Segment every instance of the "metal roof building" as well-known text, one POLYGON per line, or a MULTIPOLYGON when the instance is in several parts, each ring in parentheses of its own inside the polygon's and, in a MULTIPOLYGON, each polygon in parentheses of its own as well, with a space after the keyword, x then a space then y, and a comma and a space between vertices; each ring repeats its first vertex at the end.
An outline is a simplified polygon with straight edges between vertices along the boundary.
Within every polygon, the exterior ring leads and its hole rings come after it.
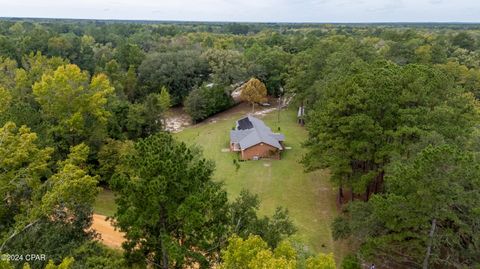
MULTIPOLYGON (((230 131, 230 146, 232 151, 244 151, 256 146, 261 147, 266 147, 265 144, 278 151, 284 150, 282 143, 285 139, 285 135, 278 133, 273 133, 269 127, 264 124, 264 122, 257 118, 251 116, 247 116, 237 121, 235 129, 230 131)), ((266 157, 259 147, 256 151, 257 157, 266 157)), ((266 148, 265 151, 267 150, 272 151, 272 149, 266 148)))

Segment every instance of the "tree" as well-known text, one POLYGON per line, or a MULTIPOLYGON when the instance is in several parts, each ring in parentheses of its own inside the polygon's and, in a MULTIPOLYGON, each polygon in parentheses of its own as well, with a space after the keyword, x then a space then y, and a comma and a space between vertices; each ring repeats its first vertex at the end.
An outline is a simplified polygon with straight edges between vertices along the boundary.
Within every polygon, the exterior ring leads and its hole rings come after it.
POLYGON ((417 60, 418 63, 426 64, 431 63, 432 59, 432 46, 428 45, 423 45, 421 46, 420 46, 415 49, 415 53, 417 60))
POLYGON ((237 82, 241 81, 245 78, 246 74, 246 70, 245 65, 242 54, 240 52, 233 50, 210 49, 202 54, 202 57, 205 57, 208 62, 212 74, 211 74, 213 82, 222 85, 230 85, 237 82))
MULTIPOLYGON (((58 266, 51 260, 49 260, 48 264, 44 267, 41 268, 48 269, 73 269, 72 265, 73 265, 75 260, 71 257, 66 257, 68 258, 64 258, 58 266)), ((4 269, 14 269, 14 268, 10 263, 10 262, 2 260, 0 260, 0 267, 4 269)), ((26 262, 25 262, 22 267, 24 269, 31 269, 30 263, 26 262)))
POLYGON ((123 68, 125 70, 131 66, 138 67, 141 63, 144 58, 145 58, 145 54, 144 52, 138 45, 129 43, 124 43, 126 44, 121 44, 117 49, 115 55, 115 57, 123 68))
POLYGON ((179 268, 197 263, 204 267, 216 263, 220 250, 226 243, 228 237, 235 232, 241 235, 258 234, 275 247, 279 242, 296 231, 285 210, 280 209, 271 217, 257 218, 259 198, 243 191, 238 199, 229 204, 227 196, 221 184, 215 183, 211 178, 213 171, 213 164, 203 158, 199 150, 173 140, 169 133, 159 133, 136 142, 134 151, 120 161, 110 184, 118 196, 117 203, 118 207, 115 217, 117 227, 126 233, 127 242, 123 245, 126 259, 131 262, 154 264, 162 268, 179 268))
POLYGON ((203 119, 205 119, 209 116, 209 112, 211 112, 211 109, 209 109, 209 104, 207 99, 204 95, 204 91, 201 87, 196 89, 192 90, 186 98, 184 102, 185 111, 189 114, 192 119, 194 123, 203 119))
POLYGON ((345 233, 340 233, 341 237, 352 235, 360 244, 361 254, 366 258, 375 258, 393 266, 416 268, 473 268, 480 264, 478 254, 480 249, 478 221, 480 217, 480 168, 476 155, 451 145, 440 145, 427 147, 410 160, 394 162, 389 168, 390 173, 386 178, 386 193, 374 195, 368 203, 358 202, 352 203, 348 210, 348 216, 344 216, 336 222, 346 222, 348 229, 344 229, 345 233))
POLYGON ((278 207, 272 217, 264 216, 263 218, 259 218, 257 214, 259 209, 260 203, 259 199, 257 195, 253 195, 246 190, 242 190, 239 195, 230 205, 228 215, 229 220, 230 232, 239 236, 245 239, 252 234, 261 236, 264 241, 272 248, 276 248, 281 241, 284 240, 295 233, 296 229, 288 215, 288 210, 278 207))
POLYGON ((122 163, 127 156, 131 154, 134 149, 134 143, 129 140, 124 141, 109 139, 107 139, 104 145, 103 144, 98 153, 98 160, 99 164, 98 173, 102 178, 103 181, 108 182, 118 169, 120 169, 122 163))
POLYGON ((50 130, 50 134, 56 142, 57 148, 62 152, 67 151, 69 147, 84 142, 88 143, 93 148, 97 148, 104 136, 106 131, 106 124, 110 114, 106 109, 107 98, 114 92, 107 77, 102 74, 96 75, 90 80, 88 74, 82 71, 75 65, 67 65, 59 67, 53 74, 43 75, 41 81, 34 84, 33 90, 36 100, 40 103, 44 116, 51 122, 54 127, 50 130))
MULTIPOLYGON (((49 162, 53 150, 49 148, 42 149, 38 146, 37 136, 25 127, 18 128, 12 123, 8 123, 0 129, 1 138, 0 163, 0 180, 1 184, 0 195, 2 202, 0 209, 0 253, 48 253, 53 260, 59 261, 86 240, 92 239, 94 234, 89 228, 91 224, 92 205, 98 193, 96 187, 98 178, 88 175, 84 168, 89 148, 82 144, 72 148, 67 159, 56 164, 56 169, 50 169, 49 162)), ((37 267, 44 265, 45 261, 31 261, 37 267)))
POLYGON ((137 80, 137 75, 135 69, 135 68, 132 64, 131 67, 130 65, 123 81, 123 86, 124 92, 128 99, 129 100, 133 102, 135 99, 138 81, 137 80))
POLYGON ((343 187, 350 187, 353 193, 364 194, 363 198, 368 200, 370 193, 381 192, 385 171, 385 167, 392 159, 414 155, 411 145, 418 143, 423 139, 438 137, 452 143, 462 144, 470 136, 478 119, 474 97, 462 88, 457 87, 451 77, 434 68, 424 66, 410 65, 402 67, 389 63, 383 63, 371 65, 359 62, 338 73, 333 73, 326 79, 318 82, 315 93, 312 98, 316 100, 307 119, 307 125, 310 135, 307 145, 309 152, 304 159, 304 164, 310 169, 330 167, 332 178, 339 186, 339 199, 343 197, 343 187))
POLYGON ((185 111, 191 116, 193 121, 196 122, 203 120, 212 115, 219 112, 229 108, 233 105, 233 101, 230 95, 223 86, 214 85, 212 86, 204 86, 197 88, 190 92, 190 93, 185 100, 184 105, 185 111))
POLYGON ((240 269, 263 268, 292 269, 296 267, 296 251, 289 245, 285 243, 273 251, 268 247, 267 243, 262 240, 260 236, 250 236, 245 240, 239 237, 234 236, 229 239, 228 247, 222 253, 223 262, 220 267, 224 269, 236 268, 240 269))
POLYGON ((17 63, 16 61, 9 58, 5 58, 1 56, 0 57, 0 86, 5 88, 9 90, 15 88, 15 79, 16 75, 17 63))
POLYGON ((327 37, 307 45, 305 49, 294 56, 290 63, 287 81, 287 89, 296 94, 296 98, 301 102, 306 103, 316 100, 312 93, 314 87, 317 81, 330 73, 335 72, 344 67, 361 60, 368 62, 375 62, 380 56, 374 51, 373 46, 370 46, 351 37, 336 35, 333 36, 327 37))
POLYGON ((259 103, 264 102, 268 99, 266 99, 267 94, 267 90, 264 84, 259 80, 255 78, 252 78, 245 84, 241 92, 241 100, 249 102, 252 106, 252 112, 254 111, 255 103, 259 103))
POLYGON ((453 45, 457 46, 464 49, 469 50, 471 51, 475 49, 475 40, 469 33, 465 32, 461 32, 459 33, 453 37, 452 41, 453 45))
POLYGON ((172 98, 172 104, 174 105, 182 103, 184 97, 186 97, 193 87, 199 85, 208 79, 208 64, 198 51, 192 50, 181 50, 177 52, 156 53, 148 54, 138 69, 139 75, 139 81, 143 86, 141 96, 145 96, 150 93, 157 92, 161 86, 167 87, 172 98))
POLYGON ((66 258, 58 265, 58 266, 54 264, 54 263, 51 259, 49 262, 46 266, 45 269, 70 269, 74 263, 74 259, 70 257, 66 258))
MULTIPOLYGON (((39 81, 42 77, 42 75, 50 75, 61 66, 65 65, 69 63, 66 59, 59 57, 48 57, 44 55, 40 52, 34 53, 33 52, 22 57, 22 67, 25 72, 26 82, 24 82, 24 87, 29 89, 24 89, 30 94, 32 89, 31 89, 35 82, 39 81)), ((17 70, 17 83, 18 85, 19 76, 18 72, 23 69, 19 69, 21 70, 17 70)))
POLYGON ((476 68, 469 68, 456 62, 450 61, 444 64, 438 65, 436 66, 442 70, 446 73, 454 77, 456 84, 460 86, 473 93, 478 100, 480 97, 480 70, 476 68))
POLYGON ((71 254, 75 261, 71 269, 82 269, 86 268, 93 269, 124 269, 133 268, 127 266, 122 256, 122 253, 117 250, 108 247, 97 241, 89 241, 74 250, 71 254))
POLYGON ((48 162, 53 150, 50 148, 42 149, 38 147, 37 135, 24 126, 18 128, 13 122, 9 122, 0 128, 0 169, 0 186, 0 196, 2 199, 2 205, 0 208, 0 235, 5 236, 5 232, 15 225, 14 216, 30 215, 29 211, 35 206, 34 197, 39 190, 41 185, 41 178, 48 174, 48 162))
MULTIPOLYGON (((301 268, 300 258, 296 249, 292 247, 291 243, 287 241, 283 241, 273 250, 258 236, 251 235, 245 240, 235 235, 229 238, 228 247, 222 251, 222 262, 220 266, 221 269, 254 269, 267 268, 290 269, 301 268)), ((317 256, 311 256, 306 259, 305 264, 305 269, 336 269, 333 254, 320 254, 317 256)))
POLYGON ((4 88, 0 86, 0 114, 7 110, 9 108, 11 100, 11 96, 9 92, 4 88))
POLYGON ((169 93, 166 87, 162 87, 160 92, 159 99, 159 104, 163 111, 167 111, 171 106, 171 98, 169 93))
POLYGON ((284 87, 286 74, 291 60, 291 55, 286 52, 279 47, 269 48, 271 47, 255 44, 245 51, 245 57, 248 61, 248 75, 258 78, 265 83, 269 94, 278 96, 282 88, 284 87))
POLYGON ((152 263, 162 268, 180 268, 185 265, 191 265, 195 263, 205 266, 214 258, 215 249, 220 247, 223 236, 226 232, 226 209, 227 197, 221 186, 211 180, 213 169, 212 163, 203 159, 198 151, 174 140, 169 134, 161 133, 139 141, 135 145, 135 154, 128 157, 125 166, 125 172, 117 173, 112 182, 112 186, 118 195, 117 203, 116 224, 120 230, 126 232, 126 241, 123 246, 127 260, 132 261, 152 263))
POLYGON ((142 137, 146 137, 155 133, 162 130, 162 119, 165 112, 165 103, 161 104, 166 100, 162 100, 161 94, 153 93, 148 95, 145 99, 143 103, 137 103, 128 105, 128 109, 125 122, 125 128, 128 135, 127 138, 132 139, 142 137))

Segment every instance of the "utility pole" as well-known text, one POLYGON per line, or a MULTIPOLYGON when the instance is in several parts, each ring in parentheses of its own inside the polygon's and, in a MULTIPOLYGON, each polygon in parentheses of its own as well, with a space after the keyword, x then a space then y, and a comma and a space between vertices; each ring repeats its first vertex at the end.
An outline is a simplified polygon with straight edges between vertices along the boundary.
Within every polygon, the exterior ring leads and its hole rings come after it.
POLYGON ((280 129, 280 117, 281 103, 283 96, 283 87, 280 87, 280 94, 278 99, 277 116, 277 128, 280 129))

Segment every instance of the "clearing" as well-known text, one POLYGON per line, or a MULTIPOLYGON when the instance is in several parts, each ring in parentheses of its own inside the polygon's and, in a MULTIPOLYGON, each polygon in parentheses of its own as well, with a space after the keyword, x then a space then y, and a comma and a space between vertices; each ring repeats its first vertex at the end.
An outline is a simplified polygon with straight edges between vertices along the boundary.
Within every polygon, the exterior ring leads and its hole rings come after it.
POLYGON ((307 137, 307 131, 296 123, 296 110, 292 108, 280 111, 280 122, 278 123, 278 111, 272 111, 268 113, 256 112, 255 116, 260 117, 275 132, 280 132, 286 135, 285 145, 289 148, 282 153, 282 161, 268 160, 241 162, 238 172, 233 162, 237 155, 221 149, 228 148, 229 138, 229 132, 234 126, 236 120, 250 112, 251 107, 243 104, 220 114, 202 123, 187 128, 180 132, 173 134, 176 138, 189 144, 196 144, 203 148, 205 157, 214 160, 216 164, 215 179, 224 182, 230 198, 234 199, 242 189, 247 189, 261 198, 260 213, 271 215, 278 206, 286 207, 299 230, 295 238, 301 240, 314 252, 334 252, 337 262, 347 253, 348 249, 345 242, 335 242, 332 237, 330 225, 338 212, 336 204, 336 190, 329 181, 328 171, 324 170, 305 174, 303 167, 299 162, 306 151, 301 145, 307 137))
MULTIPOLYGON (((272 215, 278 205, 287 208, 298 230, 295 239, 304 242, 309 249, 315 252, 334 252, 337 265, 348 252, 349 248, 346 242, 337 242, 332 239, 330 224, 338 213, 336 202, 336 190, 329 181, 328 171, 323 170, 305 174, 303 167, 299 162, 306 150, 301 146, 307 137, 307 131, 296 123, 296 110, 292 108, 280 111, 280 122, 277 121, 278 111, 257 111, 254 116, 260 117, 275 132, 280 128, 279 132, 285 134, 286 138, 285 144, 288 149, 282 153, 282 161, 267 160, 240 162, 240 167, 237 171, 233 161, 238 155, 222 150, 228 148, 229 132, 234 125, 236 120, 250 112, 251 108, 247 105, 241 104, 229 110, 216 115, 199 124, 187 127, 174 134, 176 138, 189 144, 196 144, 203 148, 205 157, 214 160, 216 164, 214 179, 224 182, 230 199, 234 199, 242 189, 247 189, 261 198, 260 214, 272 215)), ((111 217, 115 211, 115 206, 112 192, 106 191, 99 195, 94 212, 111 217)), ((102 236, 110 238, 115 231, 112 227, 103 229, 102 236)), ((122 238, 114 237, 118 242, 109 243, 104 241, 107 245, 114 246, 120 242, 122 238)))

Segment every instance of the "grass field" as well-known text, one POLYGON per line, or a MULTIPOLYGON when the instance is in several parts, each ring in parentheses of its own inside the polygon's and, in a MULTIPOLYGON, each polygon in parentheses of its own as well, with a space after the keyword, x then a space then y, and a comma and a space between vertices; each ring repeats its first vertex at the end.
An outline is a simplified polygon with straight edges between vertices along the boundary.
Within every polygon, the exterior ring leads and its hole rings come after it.
POLYGON ((327 171, 319 171, 311 173, 304 173, 303 167, 299 162, 306 150, 300 146, 307 137, 307 131, 296 123, 296 113, 292 110, 285 110, 281 112, 279 125, 277 119, 277 112, 272 112, 262 118, 269 127, 275 132, 280 126, 280 131, 286 136, 285 147, 292 147, 282 154, 282 160, 268 160, 241 162, 237 172, 233 160, 238 157, 233 153, 225 152, 229 141, 229 131, 234 125, 236 120, 244 115, 245 111, 240 110, 233 113, 223 115, 210 120, 209 122, 190 127, 176 134, 176 138, 189 144, 196 144, 202 147, 206 157, 216 162, 215 180, 223 181, 231 199, 235 198, 242 189, 247 189, 256 194, 261 198, 260 214, 272 214, 277 206, 286 207, 299 230, 295 239, 302 240, 312 251, 333 252, 338 260, 345 255, 346 246, 333 241, 331 234, 330 225, 337 212, 335 200, 335 191, 329 181, 327 171))
POLYGON ((116 210, 116 206, 113 193, 112 191, 104 189, 97 197, 96 201, 94 205, 94 209, 95 213, 100 214, 106 216, 113 216, 116 210))
MULTIPOLYGON (((260 214, 271 215, 278 206, 287 207, 290 215, 298 229, 295 239, 302 241, 314 252, 334 252, 338 264, 348 249, 345 243, 334 242, 331 235, 330 225, 337 212, 335 200, 335 190, 330 183, 328 172, 324 171, 305 173, 302 166, 299 162, 306 150, 300 146, 307 137, 307 131, 296 123, 296 113, 292 110, 285 110, 280 113, 280 123, 277 122, 277 112, 272 112, 261 117, 265 122, 274 131, 280 130, 286 136, 285 147, 292 147, 284 152, 281 160, 266 160, 241 162, 238 171, 232 161, 238 157, 233 153, 225 152, 228 147, 229 131, 234 125, 236 120, 244 115, 249 108, 237 107, 210 119, 206 122, 190 127, 174 135, 178 139, 189 144, 196 144, 203 148, 204 156, 216 162, 215 180, 224 182, 230 199, 234 199, 242 189, 247 189, 260 196, 261 201, 260 214)), ((110 191, 105 191, 99 196, 95 205, 95 213, 111 216, 115 210, 113 195, 110 191)))

